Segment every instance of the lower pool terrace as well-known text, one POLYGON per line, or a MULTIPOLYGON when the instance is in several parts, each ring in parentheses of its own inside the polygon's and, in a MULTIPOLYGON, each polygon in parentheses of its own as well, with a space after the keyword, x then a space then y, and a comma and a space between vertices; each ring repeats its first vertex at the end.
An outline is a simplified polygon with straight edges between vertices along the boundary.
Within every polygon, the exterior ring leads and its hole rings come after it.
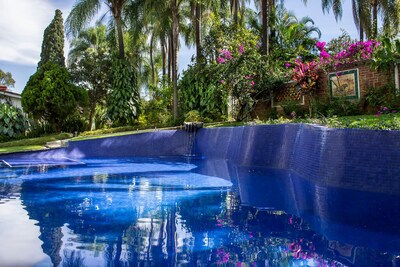
MULTIPOLYGON (((133 263, 148 263, 173 266, 183 264, 202 265, 241 264, 255 264, 261 266, 286 263, 290 266, 400 266, 400 133, 396 131, 372 131, 348 129, 330 129, 322 126, 300 125, 286 125, 201 129, 196 132, 176 131, 162 131, 109 138, 70 142, 67 148, 31 153, 10 154, 0 158, 3 162, 0 196, 0 226, 11 225, 5 218, 6 206, 15 201, 41 231, 29 241, 39 239, 43 261, 57 266, 67 263, 70 259, 81 260, 82 266, 102 265, 112 262, 117 266, 133 263), (148 240, 134 243, 131 236, 148 240), (100 247, 90 249, 97 241, 100 247)), ((0 250, 0 266, 4 264, 1 255, 12 254, 7 247, 0 250)))

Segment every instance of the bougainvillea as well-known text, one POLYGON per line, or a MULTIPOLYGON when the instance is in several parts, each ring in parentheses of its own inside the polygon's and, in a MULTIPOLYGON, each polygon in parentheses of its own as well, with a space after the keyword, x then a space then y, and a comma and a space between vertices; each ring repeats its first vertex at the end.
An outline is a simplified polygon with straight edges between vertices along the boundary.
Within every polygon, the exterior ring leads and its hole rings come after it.
MULTIPOLYGON (((312 93, 316 88, 316 83, 319 77, 321 71, 336 71, 339 78, 340 72, 336 69, 344 65, 371 59, 375 50, 380 44, 380 43, 374 40, 369 40, 365 42, 358 42, 350 44, 347 48, 335 54, 329 54, 327 51, 325 42, 317 42, 316 46, 320 53, 318 61, 314 60, 310 62, 302 62, 301 59, 296 59, 291 74, 292 79, 297 83, 302 94, 304 95, 312 93)), ((284 67, 290 67, 291 63, 286 63, 284 67)))
POLYGON ((235 48, 230 50, 226 49, 221 49, 217 61, 224 69, 220 82, 230 94, 233 98, 234 104, 233 116, 236 120, 240 121, 249 119, 251 111, 254 109, 256 102, 271 97, 269 92, 283 83, 283 72, 272 68, 273 64, 269 63, 266 57, 262 56, 257 45, 246 45, 240 44, 235 48))

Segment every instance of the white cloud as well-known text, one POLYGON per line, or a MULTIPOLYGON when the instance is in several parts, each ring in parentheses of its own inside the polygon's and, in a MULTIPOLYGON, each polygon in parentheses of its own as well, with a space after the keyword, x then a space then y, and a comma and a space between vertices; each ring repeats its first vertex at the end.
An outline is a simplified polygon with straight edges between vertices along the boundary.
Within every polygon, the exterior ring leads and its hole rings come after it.
MULTIPOLYGON (((23 65, 35 65, 39 62, 42 40, 44 31, 54 17, 56 6, 49 0, 0 0, 0 8, 1 12, 0 21, 0 60, 5 61, 12 62, 23 65)), ((64 19, 70 10, 62 10, 64 19)))

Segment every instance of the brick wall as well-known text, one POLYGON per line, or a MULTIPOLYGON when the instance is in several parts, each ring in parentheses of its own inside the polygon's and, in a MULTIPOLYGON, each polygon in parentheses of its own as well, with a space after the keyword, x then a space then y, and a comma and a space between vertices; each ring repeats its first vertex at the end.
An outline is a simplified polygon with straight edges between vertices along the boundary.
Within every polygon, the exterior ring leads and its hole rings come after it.
MULTIPOLYGON (((381 87, 386 85, 390 83, 395 84, 394 73, 394 68, 386 70, 378 70, 374 69, 366 62, 361 62, 353 64, 340 68, 338 68, 337 71, 338 72, 349 70, 358 69, 359 87, 360 94, 360 98, 364 98, 367 92, 369 87, 381 87)), ((328 80, 327 75, 323 74, 320 78, 318 85, 318 95, 322 96, 323 95, 329 95, 329 84, 328 80)))
MULTIPOLYGON (((394 71, 394 67, 387 70, 377 70, 373 68, 367 62, 361 62, 345 66, 336 70, 338 72, 357 69, 358 71, 358 79, 359 85, 360 99, 363 99, 367 95, 368 88, 373 87, 380 87, 384 86, 388 84, 395 84, 394 71)), ((322 74, 318 82, 317 97, 322 98, 330 97, 330 90, 328 78, 328 74, 322 74)), ((255 111, 253 115, 254 118, 258 118, 265 119, 267 116, 262 114, 268 114, 268 111, 271 110, 271 103, 261 102, 256 105, 255 111)), ((278 96, 276 95, 274 99, 275 105, 273 106, 278 107, 278 111, 281 111, 279 104, 282 92, 277 92, 278 96)), ((307 98, 305 98, 305 104, 307 107, 308 103, 307 98)), ((399 73, 399 81, 400 79, 400 71, 399 73)), ((290 83, 289 87, 293 86, 290 83)), ((296 99, 291 99, 297 101, 297 97, 296 99)), ((398 66, 400 67, 400 63, 398 66)))

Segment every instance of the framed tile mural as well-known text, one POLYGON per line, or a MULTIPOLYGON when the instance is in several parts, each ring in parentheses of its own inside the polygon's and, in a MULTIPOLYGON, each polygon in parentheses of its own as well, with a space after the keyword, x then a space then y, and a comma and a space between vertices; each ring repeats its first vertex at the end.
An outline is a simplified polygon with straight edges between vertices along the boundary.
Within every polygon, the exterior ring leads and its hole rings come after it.
POLYGON ((344 97, 350 99, 358 99, 360 95, 359 90, 359 82, 358 69, 350 69, 352 70, 347 70, 329 74, 329 79, 330 97, 344 97))

